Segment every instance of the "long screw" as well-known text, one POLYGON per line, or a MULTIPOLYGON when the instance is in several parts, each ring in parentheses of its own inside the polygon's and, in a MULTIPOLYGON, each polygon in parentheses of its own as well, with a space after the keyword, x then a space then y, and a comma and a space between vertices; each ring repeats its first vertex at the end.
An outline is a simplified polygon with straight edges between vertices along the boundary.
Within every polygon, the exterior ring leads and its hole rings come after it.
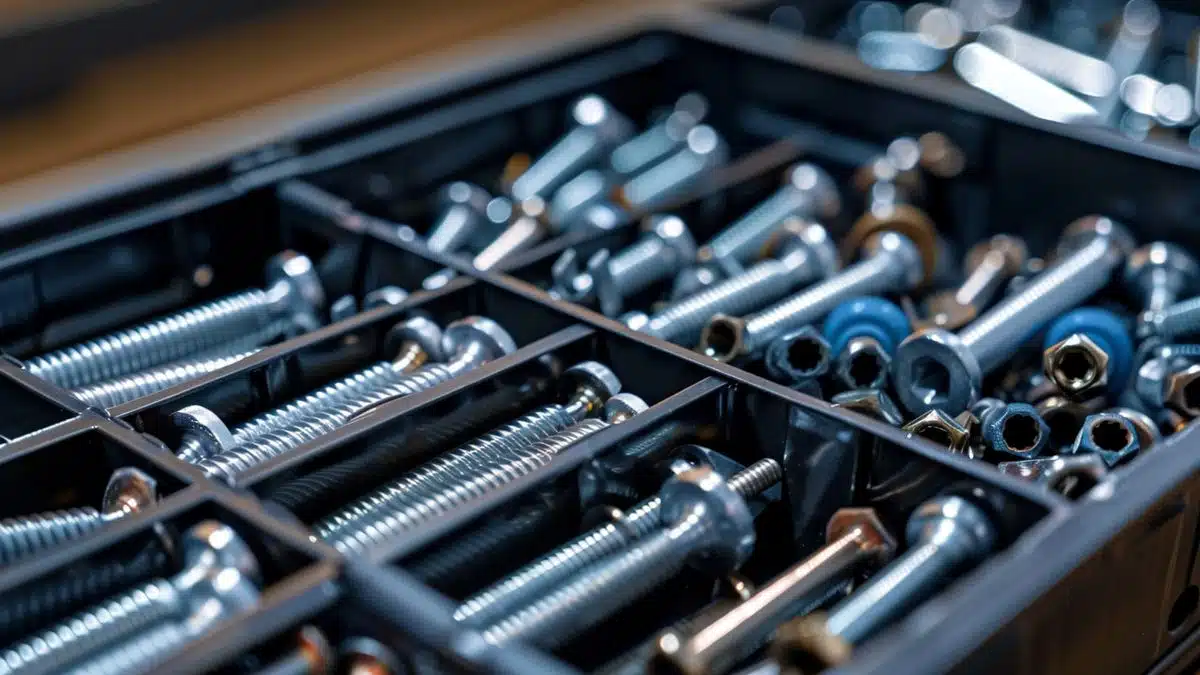
POLYGON ((863 568, 883 563, 893 554, 895 543, 872 509, 847 508, 837 511, 827 529, 828 544, 759 589, 749 598, 690 634, 668 630, 659 639, 654 672, 699 675, 725 671, 746 654, 741 649, 748 644, 754 644, 798 606, 828 592, 831 587, 844 583, 863 568))
POLYGON ((966 268, 967 277, 959 288, 934 294, 927 301, 929 323, 935 326, 952 330, 959 328, 973 320, 996 296, 1006 282, 1020 272, 1028 257, 1024 243, 1018 238, 1001 234, 977 245, 968 252, 966 268))
POLYGON ((1128 289, 1143 301, 1143 311, 1138 317, 1137 334, 1140 339, 1157 333, 1170 339, 1171 334, 1163 329, 1167 311, 1182 297, 1189 299, 1200 285, 1200 266, 1188 252, 1176 245, 1164 242, 1153 242, 1138 249, 1130 256, 1125 269, 1125 283, 1128 289))
POLYGON ((74 396, 88 405, 104 408, 111 408, 194 379, 202 375, 216 371, 257 353, 258 348, 245 352, 181 362, 71 390, 74 396))
MULTIPOLYGON (((530 563, 503 579, 472 595, 461 603, 454 613, 455 620, 478 626, 485 626, 534 601, 558 584, 590 566, 661 528, 662 497, 656 496, 641 502, 622 514, 615 520, 596 527, 530 563)), ((729 489, 746 499, 757 493, 759 474, 748 469, 739 472, 728 480, 729 489)))
POLYGON ((455 355, 443 364, 437 363, 427 364, 385 386, 373 387, 336 404, 324 407, 282 428, 260 436, 234 449, 207 458, 196 465, 209 477, 219 477, 232 484, 246 471, 345 425, 359 412, 387 401, 433 388, 481 365, 516 350, 516 345, 506 331, 490 319, 476 316, 458 320, 447 326, 444 337, 448 348, 455 355))
POLYGON ((442 330, 427 318, 413 317, 393 327, 385 341, 401 343, 392 361, 380 361, 282 406, 265 412, 229 430, 216 414, 201 406, 188 406, 175 412, 172 417, 173 422, 184 430, 177 454, 180 458, 194 465, 209 457, 239 447, 297 423, 301 420, 329 409, 365 392, 392 385, 404 379, 414 370, 433 360, 442 360, 442 330))
POLYGON ((652 316, 633 315, 627 322, 635 329, 671 342, 690 346, 696 343, 706 322, 716 313, 740 313, 761 307, 777 299, 793 289, 834 274, 838 267, 836 251, 824 227, 814 223, 791 221, 776 242, 780 258, 761 261, 745 272, 720 282, 697 294, 669 305, 652 316))
POLYGON ((0 564, 9 565, 37 551, 55 546, 80 537, 122 517, 150 508, 157 503, 157 482, 139 469, 127 467, 116 470, 112 475, 104 492, 101 509, 83 507, 0 520, 0 564))
POLYGON ((445 454, 343 508, 327 517, 314 526, 315 533, 322 538, 329 538, 342 529, 378 514, 396 510, 406 503, 418 488, 435 489, 460 482, 471 474, 465 467, 472 458, 501 456, 537 442, 570 427, 598 411, 608 399, 620 391, 621 383, 608 368, 596 362, 580 362, 563 372, 563 379, 574 387, 566 403, 543 406, 455 450, 445 454))
POLYGON ((1105 286, 1133 247, 1132 239, 1122 226, 1104 217, 1089 216, 1076 221, 1066 228, 1056 263, 1031 280, 1018 292, 1009 296, 956 334, 942 329, 925 329, 909 337, 899 346, 893 365, 893 377, 902 405, 915 414, 937 408, 954 415, 964 410, 978 398, 982 376, 1010 359, 1015 346, 1022 344, 1041 328, 1067 310, 1082 303, 1105 286))
POLYGON ((65 388, 76 388, 123 376, 218 349, 228 352, 239 351, 258 346, 298 327, 306 329, 317 326, 316 314, 324 305, 324 292, 312 263, 307 257, 290 251, 274 256, 268 264, 269 285, 266 290, 247 290, 150 322, 30 359, 25 365, 31 373, 65 388))
MULTIPOLYGON (((0 674, 57 675, 86 658, 134 636, 154 634, 166 642, 158 647, 164 649, 180 644, 186 638, 211 628, 214 623, 255 604, 258 597, 257 581, 259 572, 257 561, 247 545, 231 528, 216 521, 205 521, 190 529, 182 542, 186 568, 169 579, 155 579, 102 603, 3 651, 0 655, 0 674), (154 629, 168 625, 178 629, 179 635, 160 636, 154 629)), ((123 644, 116 652, 131 657, 133 652, 122 651, 123 644)), ((136 644, 139 651, 147 645, 136 644)))
MULTIPOLYGON (((322 538, 343 553, 360 553, 407 530, 412 529, 433 518, 460 508, 523 476, 535 473, 563 452, 586 438, 623 421, 645 410, 647 406, 641 399, 631 394, 618 394, 605 402, 606 419, 585 419, 557 433, 532 444, 501 453, 452 458, 448 461, 465 460, 459 470, 462 476, 459 482, 452 484, 418 486, 408 491, 402 500, 392 500, 398 507, 387 510, 377 509, 354 525, 340 528, 336 533, 322 538)), ((322 527, 315 528, 320 534, 322 527)))
MULTIPOLYGON (((688 562, 722 572, 737 568, 751 554, 755 542, 754 517, 741 495, 736 492, 710 467, 697 467, 672 478, 662 490, 662 529, 577 574, 550 594, 496 622, 481 632, 484 639, 493 644, 524 640, 543 647, 553 647, 561 644, 641 597, 673 576, 688 562)), ((752 476, 750 493, 756 494, 778 482, 782 476, 782 469, 776 461, 767 459, 756 463, 747 469, 752 476)))

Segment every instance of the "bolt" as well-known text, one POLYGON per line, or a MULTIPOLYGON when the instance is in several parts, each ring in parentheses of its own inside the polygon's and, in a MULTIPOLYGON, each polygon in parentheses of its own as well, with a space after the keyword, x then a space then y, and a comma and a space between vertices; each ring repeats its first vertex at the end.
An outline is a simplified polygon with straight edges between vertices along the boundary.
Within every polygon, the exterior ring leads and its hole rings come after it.
POLYGON ((352 394, 337 402, 322 406, 284 426, 256 437, 237 447, 199 461, 197 465, 208 477, 219 477, 232 484, 242 474, 254 467, 345 425, 361 411, 394 399, 430 389, 493 360, 516 350, 516 345, 506 331, 493 321, 484 317, 472 316, 448 324, 443 336, 443 351, 454 354, 444 364, 428 363, 392 381, 352 394))
POLYGON ((1200 334, 1200 297, 1192 297, 1176 303, 1156 314, 1149 330, 1155 335, 1167 340, 1173 340, 1180 337, 1200 334))
POLYGON ((101 661, 84 660, 99 654, 105 659, 130 660, 128 669, 115 672, 139 671, 145 660, 159 658, 213 627, 217 622, 254 606, 258 599, 259 566, 251 550, 230 527, 211 520, 197 524, 188 531, 181 542, 185 568, 170 579, 153 579, 121 595, 113 597, 5 650, 0 656, 0 673, 20 673, 24 675, 51 675, 64 672, 69 666, 100 666, 101 661), (156 646, 143 652, 150 643, 156 646))
POLYGON ((104 493, 100 510, 90 507, 76 508, 0 520, 0 564, 11 564, 39 550, 50 548, 81 537, 103 526, 127 515, 148 509, 157 503, 157 483, 153 478, 136 468, 127 467, 116 470, 111 476, 104 493))
POLYGON ((1021 272, 1028 257, 1024 242, 1018 238, 1002 234, 976 245, 968 253, 965 273, 967 278, 957 290, 936 293, 928 298, 927 303, 930 325, 950 330, 956 330, 972 321, 997 295, 1010 280, 1021 272))
POLYGON ((694 92, 680 96, 671 113, 661 121, 614 149, 610 155, 609 162, 611 169, 620 176, 631 176, 644 171, 670 155, 686 142, 688 133, 708 115, 708 102, 702 95, 694 92))
POLYGON ((215 350, 231 353, 259 346, 296 329, 310 330, 320 325, 316 315, 325 302, 320 280, 309 258, 288 250, 271 258, 267 265, 267 290, 247 290, 196 306, 166 317, 33 358, 25 363, 29 372, 64 388, 77 388, 120 377, 215 350))
POLYGON ((1118 414, 1106 412, 1092 415, 1086 419, 1070 451, 1071 454, 1094 453, 1100 457, 1109 468, 1113 467, 1130 459, 1139 452, 1140 445, 1138 432, 1130 421, 1118 414))
POLYGON ((466 247, 472 242, 485 236, 497 224, 489 217, 488 210, 493 198, 482 188, 469 182, 455 181, 444 187, 439 193, 439 215, 427 234, 426 245, 429 250, 440 253, 454 253, 466 247))
POLYGON ((797 330, 786 334, 773 341, 768 348, 764 360, 768 375, 773 379, 789 386, 822 377, 828 372, 831 362, 831 347, 813 326, 805 326, 797 330))
POLYGON ((712 317, 701 335, 701 347, 706 354, 727 363, 739 357, 756 357, 777 337, 795 328, 816 322, 845 300, 860 296, 916 288, 926 273, 918 249, 908 237, 897 233, 884 231, 871 236, 864 247, 867 258, 790 298, 744 318, 739 318, 723 313, 712 317))
POLYGON ((911 332, 911 324, 905 312, 895 304, 878 297, 864 297, 850 300, 838 305, 826 318, 823 331, 836 357, 836 374, 843 384, 853 389, 882 387, 886 381, 895 347, 911 332))
POLYGON ((1164 312, 1182 298, 1191 298, 1200 288, 1200 266, 1192 256, 1181 247, 1165 242, 1154 242, 1143 246, 1132 253, 1126 265, 1124 281, 1128 289, 1143 305, 1143 312, 1138 316, 1137 336, 1141 340, 1154 334, 1163 334, 1164 312))
POLYGON ((998 463, 997 467, 1001 472, 1038 483, 1070 499, 1078 499, 1087 493, 1107 475, 1108 467, 1097 454, 1055 456, 1026 460, 998 463))
POLYGON ((201 406, 186 406, 172 414, 172 422, 184 431, 177 454, 182 460, 195 464, 207 458, 239 447, 294 424, 305 418, 318 414, 355 396, 394 384, 431 360, 442 360, 442 329, 426 318, 417 315, 392 327, 385 340, 385 351, 393 351, 392 344, 399 344, 394 360, 379 362, 349 375, 301 398, 266 412, 230 430, 216 414, 201 406))
MULTIPOLYGON (((736 569, 752 552, 755 540, 753 515, 741 495, 710 467, 696 467, 668 480, 662 491, 662 528, 577 574, 549 594, 501 619, 482 631, 483 638, 493 644, 523 640, 546 648, 559 645, 642 596, 674 575, 687 563, 720 573, 736 569)), ((781 480, 782 468, 773 460, 761 460, 747 469, 759 491, 781 480)))
POLYGON ((1121 317, 1107 310, 1091 307, 1085 307, 1071 311, 1052 323, 1044 338, 1043 370, 1065 395, 1079 397, 1105 387, 1110 394, 1117 394, 1126 387, 1130 377, 1134 356, 1134 346, 1121 317))
MULTIPOLYGON (((480 499, 519 478, 536 473, 563 452, 596 433, 627 420, 649 408, 643 401, 631 393, 613 395, 605 404, 606 419, 585 419, 563 430, 529 445, 484 455, 460 453, 434 461, 434 467, 456 461, 465 464, 452 484, 428 485, 413 488, 413 483, 419 483, 423 477, 410 474, 351 505, 350 509, 357 509, 363 514, 354 524, 345 524, 330 533, 324 526, 325 522, 338 519, 338 513, 315 526, 314 530, 324 541, 345 554, 362 554, 369 548, 480 499), (396 484, 408 481, 402 500, 397 500, 396 484), (386 508, 379 505, 390 502, 394 508, 386 508)), ((429 480, 428 472, 423 478, 429 480)))
POLYGON ((1051 438, 1051 429, 1034 406, 1022 402, 990 406, 979 415, 983 438, 989 450, 997 454, 1016 457, 1020 459, 1030 459, 1038 457, 1045 449, 1051 438))
POLYGON ((935 409, 925 413, 901 427, 903 431, 926 439, 953 452, 962 454, 967 452, 970 439, 970 432, 955 419, 947 415, 943 411, 935 409))
POLYGON ((72 390, 72 394, 87 405, 103 408, 111 408, 136 399, 153 394, 223 368, 257 353, 258 349, 222 356, 202 358, 189 361, 184 361, 72 390))
POLYGON ((734 276, 686 299, 670 304, 643 322, 634 322, 635 329, 671 342, 694 345, 705 323, 715 313, 749 311, 773 301, 792 289, 829 276, 835 272, 838 266, 836 252, 825 228, 818 224, 797 220, 787 222, 768 246, 769 253, 780 255, 778 259, 768 259, 756 264, 744 273, 734 276))
POLYGON ((1033 279, 1019 292, 1006 298, 956 334, 942 329, 924 329, 905 340, 898 349, 893 366, 893 376, 902 405, 915 412, 936 408, 957 412, 967 408, 979 395, 982 377, 1010 359, 1015 346, 1021 345, 1047 323, 1103 288, 1132 245, 1132 241, 1123 227, 1107 218, 1090 216, 1073 222, 1065 231, 1058 262, 1033 279))

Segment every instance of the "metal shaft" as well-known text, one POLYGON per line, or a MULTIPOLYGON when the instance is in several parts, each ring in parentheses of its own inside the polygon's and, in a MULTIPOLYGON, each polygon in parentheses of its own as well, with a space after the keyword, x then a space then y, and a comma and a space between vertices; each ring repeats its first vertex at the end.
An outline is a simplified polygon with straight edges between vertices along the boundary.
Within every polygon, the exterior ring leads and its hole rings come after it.
POLYGON ((534 199, 523 203, 510 223, 491 243, 472 259, 473 266, 477 269, 486 271, 492 269, 534 246, 550 233, 550 226, 541 220, 542 201, 534 199))
POLYGON ((166 389, 179 384, 190 381, 202 375, 213 372, 257 353, 258 349, 227 355, 182 362, 71 390, 75 397, 89 405, 105 408, 110 408, 166 389))

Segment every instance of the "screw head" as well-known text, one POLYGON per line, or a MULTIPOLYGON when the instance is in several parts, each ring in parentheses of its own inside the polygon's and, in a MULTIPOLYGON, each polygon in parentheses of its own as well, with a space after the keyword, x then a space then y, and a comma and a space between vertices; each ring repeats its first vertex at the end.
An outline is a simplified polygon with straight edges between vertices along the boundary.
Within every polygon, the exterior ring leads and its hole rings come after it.
POLYGON ((820 224, 797 217, 789 217, 771 236, 764 248, 767 256, 783 259, 793 252, 802 252, 808 255, 818 270, 816 278, 823 279, 830 277, 837 273, 841 267, 838 250, 826 228, 820 224))
POLYGON ((587 266, 593 289, 601 312, 607 316, 614 316, 621 313, 623 306, 624 298, 618 288, 610 266, 611 257, 608 249, 600 249, 588 261, 587 266))
POLYGON ((488 205, 492 198, 490 194, 480 186, 464 181, 454 181, 444 186, 439 192, 438 198, 440 209, 445 209, 455 206, 467 207, 478 216, 486 217, 488 205))
POLYGON ((597 95, 589 94, 578 99, 570 108, 570 121, 576 125, 593 129, 605 143, 615 143, 623 141, 631 135, 633 130, 633 125, 605 99, 597 95))
POLYGON ((295 251, 286 250, 270 258, 266 265, 266 278, 270 284, 280 281, 286 281, 292 292, 290 296, 292 310, 295 314, 316 316, 325 307, 326 298, 322 282, 310 258, 295 251))
POLYGON ((650 317, 645 312, 634 310, 621 315, 619 320, 629 328, 635 331, 640 331, 644 330, 650 321, 650 317))
POLYGON ((1056 256, 1064 256, 1086 245, 1097 237, 1108 237, 1112 242, 1117 254, 1122 258, 1129 256, 1134 249, 1136 241, 1123 225, 1107 217, 1095 215, 1090 215, 1078 219, 1067 226, 1064 231, 1056 251, 1056 256))
POLYGON ((564 371, 561 379, 572 388, 586 387, 593 389, 602 399, 608 399, 620 393, 622 385, 619 378, 607 366, 595 361, 584 361, 570 367, 564 371))
POLYGON ((823 376, 829 369, 832 355, 830 346, 813 326, 805 326, 798 330, 786 334, 775 340, 769 345, 764 358, 766 368, 773 379, 789 385, 795 383, 823 376))
POLYGON ((476 341, 482 344, 491 360, 516 351, 517 347, 511 336, 497 323, 489 318, 478 316, 470 316, 450 323, 443 332, 442 350, 444 354, 452 354, 457 352, 461 345, 476 341))
POLYGON ((428 354, 430 359, 434 361, 443 361, 445 357, 443 350, 443 335, 439 326, 427 317, 417 315, 409 318, 393 326, 389 331, 385 339, 385 352, 390 354, 396 352, 403 343, 411 342, 417 345, 428 354))
POLYGON ((409 298, 409 293, 403 289, 396 286, 387 285, 375 289, 369 292, 364 296, 363 303, 364 310, 368 310, 385 306, 396 306, 405 302, 409 298))
POLYGON ((956 334, 940 329, 922 329, 903 341, 897 349, 893 362, 892 375, 901 404, 913 413, 939 409, 956 413, 965 409, 979 397, 983 372, 974 356, 963 344, 956 334))
POLYGON ((732 362, 745 353, 744 335, 745 331, 745 321, 739 317, 735 317, 724 314, 715 314, 702 331, 700 343, 703 351, 706 355, 723 362, 732 362))
POLYGON ((827 220, 837 216, 841 209, 841 201, 836 181, 825 171, 814 163, 804 162, 790 167, 784 174, 784 185, 788 188, 795 189, 809 198, 807 211, 816 217, 827 220))
POLYGON ((1033 406, 1021 403, 1012 403, 999 408, 994 413, 987 416, 987 420, 983 425, 983 436, 989 448, 995 452, 1023 459, 1033 458, 1041 454, 1049 442, 1051 433, 1049 426, 1033 406))
POLYGON ((649 222, 649 230, 652 235, 660 239, 665 245, 666 249, 671 255, 669 266, 679 268, 695 260, 697 247, 696 243, 685 222, 679 217, 672 215, 665 216, 652 216, 649 222))
POLYGON ((838 510, 831 518, 826 529, 826 541, 831 543, 855 528, 861 528, 862 549, 875 555, 875 563, 880 564, 891 558, 896 549, 896 541, 883 525, 875 510, 871 508, 844 508, 838 510))
POLYGON ((1147 293, 1163 280, 1172 283, 1178 284, 1178 293, 1180 297, 1192 296, 1200 285, 1200 265, 1193 256, 1180 246, 1166 242, 1154 242, 1140 247, 1131 254, 1126 264, 1124 280, 1128 288, 1134 292, 1143 294, 1147 293))
POLYGON ((648 410, 649 407, 644 400, 637 396, 629 393, 619 393, 609 398, 605 404, 605 419, 611 423, 619 423, 648 410))
POLYGON ((131 467, 126 467, 115 470, 106 486, 102 501, 101 512, 106 515, 136 513, 157 503, 157 481, 141 470, 131 467))
POLYGON ((253 551, 234 529, 216 520, 207 520, 194 525, 183 535, 181 543, 182 555, 186 568, 206 571, 206 581, 218 585, 213 590, 223 595, 225 591, 234 591, 238 584, 238 578, 220 578, 232 571, 243 580, 256 584, 261 578, 261 571, 253 551))
POLYGON ((1010 235, 1000 234, 976 245, 969 250, 967 257, 966 272, 968 276, 972 271, 981 266, 985 258, 990 255, 999 254, 1003 256, 1004 264, 1004 271, 1007 276, 1014 276, 1021 272, 1028 257, 1028 251, 1023 241, 1019 238, 1010 235))
POLYGON ((752 553, 755 541, 754 518, 744 499, 730 488, 724 479, 712 467, 700 466, 681 473, 667 481, 660 492, 662 503, 662 522, 674 524, 699 511, 705 522, 707 538, 699 550, 695 551, 691 559, 694 565, 720 572, 727 572, 741 565, 752 553))
POLYGON ((934 497, 923 503, 911 514, 906 527, 906 538, 910 547, 931 541, 945 539, 950 531, 963 537, 962 541, 968 545, 947 548, 967 560, 980 558, 990 553, 996 543, 996 531, 984 511, 967 499, 954 495, 934 497))
POLYGON ((677 274, 669 297, 670 301, 675 302, 697 294, 723 280, 726 276, 714 265, 697 265, 684 270, 677 274))
POLYGON ((184 432, 198 438, 210 455, 228 451, 234 448, 236 444, 232 434, 222 420, 213 412, 202 406, 192 405, 180 409, 171 414, 171 419, 173 424, 184 432))

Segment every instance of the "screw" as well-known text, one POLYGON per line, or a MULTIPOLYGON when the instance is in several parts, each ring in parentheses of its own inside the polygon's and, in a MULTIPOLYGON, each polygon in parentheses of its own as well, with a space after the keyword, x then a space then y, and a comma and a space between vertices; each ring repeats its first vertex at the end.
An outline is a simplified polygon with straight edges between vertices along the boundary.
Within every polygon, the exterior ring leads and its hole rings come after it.
POLYGON ((1010 359, 1014 346, 1022 344, 1045 324, 1103 288, 1132 245, 1132 240, 1122 226, 1105 217, 1089 216, 1076 221, 1068 227, 1060 244, 1060 259, 1055 264, 956 334, 942 329, 923 329, 900 344, 893 366, 893 376, 902 405, 912 411, 923 411, 936 408, 957 412, 967 408, 978 397, 982 376, 1010 359))
POLYGON ((314 532, 321 538, 328 539, 340 531, 376 514, 397 510, 428 491, 455 485, 474 475, 470 464, 475 458, 502 457, 565 430, 598 411, 605 402, 620 391, 621 382, 605 365, 587 360, 567 369, 563 374, 563 381, 573 388, 566 403, 543 406, 453 451, 446 453, 335 512, 314 526, 314 532), (416 492, 418 486, 426 491, 416 492))
POLYGON ((827 545, 787 570, 748 598, 712 620, 692 634, 669 630, 658 638, 658 652, 651 665, 652 672, 662 674, 703 675, 728 671, 744 654, 742 648, 763 638, 781 619, 785 619, 802 603, 809 602, 835 585, 846 583, 860 570, 881 564, 890 558, 895 548, 895 542, 879 520, 874 510, 867 508, 844 508, 835 513, 827 528, 827 545))
POLYGON ((11 564, 39 550, 52 547, 83 536, 117 519, 152 507, 157 501, 157 482, 139 469, 127 467, 116 470, 111 476, 104 493, 100 510, 90 507, 77 508, 0 520, 0 564, 11 564))
POLYGON ((1152 333, 1164 339, 1171 340, 1179 337, 1200 334, 1200 296, 1181 301, 1168 307, 1155 316, 1151 328, 1152 333))
POLYGON ((257 353, 258 348, 246 352, 182 362, 87 386, 73 389, 71 394, 88 405, 103 408, 110 408, 166 389, 218 370, 257 353))
POLYGON ((455 181, 444 187, 439 194, 440 205, 438 218, 427 233, 426 245, 429 250, 441 253, 454 253, 468 246, 471 242, 479 239, 495 228, 496 223, 491 214, 493 198, 482 188, 469 182, 455 181))
POLYGON ((628 441, 622 442, 620 446, 581 466, 577 473, 580 510, 585 515, 594 508, 627 508, 638 502, 643 491, 641 487, 656 479, 658 466, 677 447, 693 440, 702 441, 713 437, 716 428, 676 420, 664 423, 628 441))
POLYGON ((670 304, 652 316, 636 314, 627 316, 625 321, 635 329, 674 343, 694 344, 707 320, 716 312, 738 312, 751 310, 768 303, 794 288, 828 276, 837 270, 837 254, 825 228, 815 223, 792 220, 768 246, 768 252, 779 254, 779 259, 764 260, 743 273, 718 283, 694 296, 670 304))
POLYGON ((104 602, 5 650, 0 656, 0 673, 20 673, 24 675, 54 675, 103 650, 117 646, 104 654, 105 659, 131 660, 129 671, 149 657, 160 657, 234 613, 250 608, 257 602, 259 569, 256 559, 244 541, 228 526, 209 520, 192 527, 181 542, 186 567, 170 579, 157 578, 104 602), (142 652, 151 643, 153 648, 142 652))
MULTIPOLYGON (((463 601, 455 611, 454 619, 477 626, 485 626, 524 606, 531 604, 558 584, 605 558, 628 547, 632 543, 656 531, 661 525, 662 498, 656 496, 641 502, 624 512, 618 510, 610 521, 588 531, 463 601)), ((742 469, 728 479, 729 488, 743 498, 751 497, 765 489, 758 484, 761 479, 759 472, 742 469)), ((706 464, 681 460, 678 474, 706 464)))
POLYGON ((930 325, 954 331, 969 323, 995 298, 1011 278, 1021 272, 1028 257, 1024 242, 1018 238, 1001 234, 975 246, 968 252, 966 268, 966 279, 957 290, 935 293, 927 301, 930 325))
MULTIPOLYGON (((642 596, 674 575, 688 562, 722 573, 736 568, 751 554, 755 542, 754 519, 745 501, 711 467, 696 467, 670 479, 661 491, 663 528, 579 573, 548 595, 498 621, 482 631, 483 638, 494 645, 511 641, 526 641, 545 648, 559 645, 642 596)), ((765 489, 782 479, 782 469, 776 461, 767 459, 756 463, 746 470, 754 476, 752 494, 765 489)))
POLYGON ((240 446, 202 460, 197 465, 208 477, 220 477, 231 483, 248 470, 347 424, 358 412, 396 398, 409 395, 432 388, 515 350, 516 346, 506 331, 490 319, 475 316, 456 321, 447 326, 444 336, 445 351, 455 354, 445 364, 429 363, 393 381, 349 396, 335 404, 322 407, 287 425, 257 437, 240 446))
POLYGON ((184 430, 177 456, 194 465, 214 455, 237 448, 343 403, 360 394, 393 385, 430 360, 441 360, 443 333, 435 323, 423 317, 413 317, 393 326, 385 340, 385 351, 392 351, 392 344, 399 344, 394 360, 379 362, 323 387, 301 398, 266 412, 230 430, 216 414, 201 406, 187 406, 172 414, 173 423, 184 430))
POLYGON ((1140 438, 1138 432, 1130 421, 1117 413, 1107 412, 1088 416, 1070 450, 1070 454, 1093 453, 1099 456, 1104 462, 1110 468, 1130 459, 1140 451, 1140 438))
POLYGON ((1181 298, 1188 298, 1194 295, 1200 286, 1200 266, 1190 254, 1179 246, 1164 242, 1154 242, 1143 246, 1132 253, 1126 265, 1124 279, 1126 286, 1143 304, 1144 311, 1138 317, 1137 335, 1140 340, 1155 334, 1162 334, 1162 323, 1165 319, 1164 312, 1181 298))
POLYGON ((609 162, 611 168, 617 175, 632 176, 649 168, 673 153, 686 142, 688 133, 705 119, 708 113, 708 102, 702 95, 692 92, 679 97, 671 113, 661 121, 614 149, 610 155, 609 162))
POLYGON ((866 297, 849 300, 836 307, 825 320, 823 333, 836 357, 836 374, 843 384, 852 389, 880 388, 884 385, 896 345, 911 333, 911 325, 907 314, 895 304, 878 297, 866 297))
POLYGON ((509 450, 482 455, 461 453, 447 457, 443 463, 458 461, 467 465, 459 469, 457 480, 452 484, 428 485, 412 489, 412 484, 420 482, 420 477, 407 476, 409 484, 402 501, 396 499, 395 483, 357 502, 364 514, 355 524, 345 525, 327 536, 320 522, 314 529, 322 539, 343 553, 364 553, 366 549, 479 499, 520 477, 534 473, 551 462, 557 455, 594 434, 626 420, 646 410, 648 406, 639 398, 631 394, 616 394, 605 403, 606 420, 586 419, 534 443, 509 450), (389 500, 396 508, 384 509, 377 505, 389 500))
POLYGON ((319 279, 308 257, 289 251, 273 256, 266 267, 270 284, 266 290, 247 290, 87 342, 36 357, 26 362, 27 369, 33 374, 64 388, 76 388, 123 376, 217 349, 227 352, 238 351, 261 345, 295 328, 311 329, 318 325, 316 314, 324 304, 324 294, 319 279))
POLYGON ((768 375, 776 381, 791 386, 822 377, 828 372, 831 362, 831 347, 813 326, 805 326, 797 330, 790 332, 773 341, 769 346, 764 360, 768 375))
POLYGON ((1121 317, 1110 311, 1098 308, 1086 307, 1071 311, 1054 322, 1047 331, 1044 341, 1043 369, 1064 394, 1073 397, 1083 396, 1099 388, 1107 387, 1109 394, 1119 394, 1128 384, 1134 357, 1134 346, 1121 317))

